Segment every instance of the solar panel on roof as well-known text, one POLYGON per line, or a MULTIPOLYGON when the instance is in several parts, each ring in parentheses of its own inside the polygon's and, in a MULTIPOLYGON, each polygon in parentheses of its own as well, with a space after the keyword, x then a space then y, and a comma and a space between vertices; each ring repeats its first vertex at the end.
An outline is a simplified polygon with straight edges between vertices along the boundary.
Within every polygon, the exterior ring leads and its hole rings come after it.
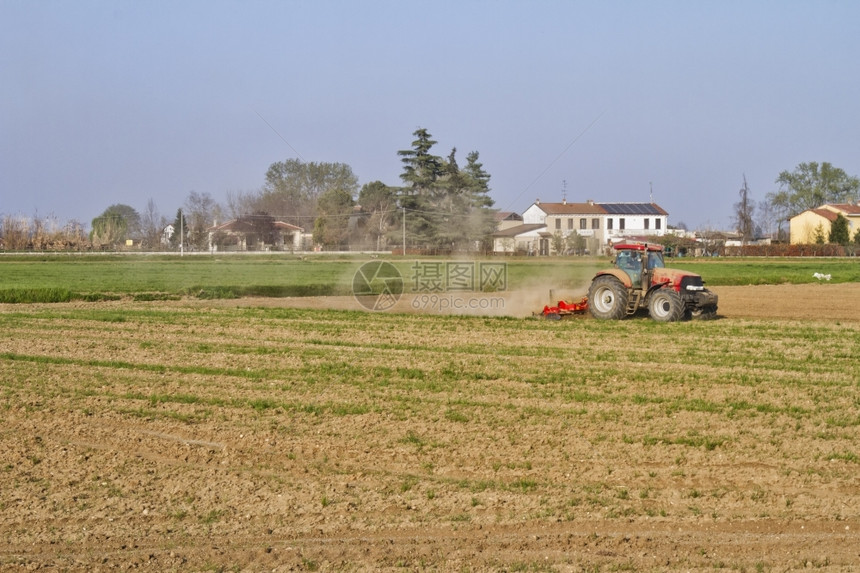
POLYGON ((604 208, 609 214, 616 215, 626 214, 653 215, 661 215, 660 211, 652 204, 648 203, 601 203, 600 206, 604 208))

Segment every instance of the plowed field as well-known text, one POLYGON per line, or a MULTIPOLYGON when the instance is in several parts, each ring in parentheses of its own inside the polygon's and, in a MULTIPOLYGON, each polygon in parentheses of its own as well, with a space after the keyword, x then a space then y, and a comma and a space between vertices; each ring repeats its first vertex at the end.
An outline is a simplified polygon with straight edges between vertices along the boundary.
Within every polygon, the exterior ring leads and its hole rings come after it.
POLYGON ((517 319, 454 316, 404 299, 391 312, 350 312, 359 306, 349 298, 5 305, 0 311, 0 570, 307 571, 441 570, 446 571, 784 571, 788 570, 855 571, 860 567, 860 284, 719 287, 720 317, 715 321, 657 324, 644 317, 611 324, 581 317, 555 322, 524 318, 547 302, 545 295, 506 293, 504 309, 465 310, 459 314, 505 314, 517 319))

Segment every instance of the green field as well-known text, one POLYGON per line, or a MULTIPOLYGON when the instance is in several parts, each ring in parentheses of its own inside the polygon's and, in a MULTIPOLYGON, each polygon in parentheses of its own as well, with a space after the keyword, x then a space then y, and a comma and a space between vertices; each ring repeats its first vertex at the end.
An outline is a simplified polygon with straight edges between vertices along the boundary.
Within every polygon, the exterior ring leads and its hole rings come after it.
MULTIPOLYGON (((93 300, 121 297, 136 297, 141 300, 190 296, 201 298, 230 298, 246 296, 294 296, 351 294, 353 276, 362 263, 373 260, 366 256, 319 255, 302 257, 291 255, 212 256, 108 255, 0 256, 0 302, 46 302, 78 299, 93 300)), ((702 274, 708 286, 815 282, 814 273, 830 274, 833 282, 860 282, 860 259, 769 259, 670 259, 666 264, 702 274)), ((539 284, 556 289, 586 284, 597 270, 609 264, 609 258, 551 258, 507 259, 498 258, 477 260, 505 264, 508 278, 507 290, 515 290, 539 284)), ((417 259, 386 257, 398 267, 408 286, 417 259)), ((420 259, 424 262, 464 262, 457 259, 420 259)))

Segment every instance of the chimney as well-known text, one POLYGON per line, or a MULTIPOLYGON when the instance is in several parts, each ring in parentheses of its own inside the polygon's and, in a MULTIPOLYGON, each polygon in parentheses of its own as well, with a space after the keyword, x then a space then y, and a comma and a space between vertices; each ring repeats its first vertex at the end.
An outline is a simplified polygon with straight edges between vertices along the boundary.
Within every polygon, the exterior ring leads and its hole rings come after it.
POLYGON ((593 206, 594 205, 594 201, 593 199, 589 199, 586 201, 589 206, 593 206))
POLYGON ((562 204, 565 205, 567 204, 566 198, 563 198, 562 204))
POLYGON ((536 206, 537 205, 540 205, 540 200, 538 197, 535 201, 536 206))

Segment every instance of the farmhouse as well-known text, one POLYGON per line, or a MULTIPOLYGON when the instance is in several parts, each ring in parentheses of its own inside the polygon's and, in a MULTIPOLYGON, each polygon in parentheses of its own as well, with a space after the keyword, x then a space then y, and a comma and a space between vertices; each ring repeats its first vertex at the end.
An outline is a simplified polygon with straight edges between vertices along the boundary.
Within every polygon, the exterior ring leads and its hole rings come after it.
POLYGON ((546 224, 521 224, 500 229, 492 235, 493 239, 493 249, 494 253, 513 254, 542 255, 549 255, 549 241, 552 236, 546 230, 546 224), (540 250, 542 246, 545 250, 540 250))
POLYGON ((860 227, 860 204, 826 204, 814 209, 806 210, 790 219, 790 244, 814 244, 819 236, 826 242, 830 232, 832 224, 840 213, 848 220, 849 230, 849 236, 853 238, 860 227))
POLYGON ((250 215, 231 220, 219 225, 212 226, 209 230, 209 247, 210 251, 220 250, 233 251, 303 250, 304 229, 300 227, 263 215, 250 215))
POLYGON ((508 253, 513 252, 542 255, 554 254, 559 251, 575 251, 596 253, 610 244, 631 237, 663 236, 667 228, 668 213, 656 203, 638 203, 634 202, 600 203, 590 200, 583 203, 545 203, 537 200, 522 214, 522 225, 502 227, 493 235, 495 252, 508 253))

